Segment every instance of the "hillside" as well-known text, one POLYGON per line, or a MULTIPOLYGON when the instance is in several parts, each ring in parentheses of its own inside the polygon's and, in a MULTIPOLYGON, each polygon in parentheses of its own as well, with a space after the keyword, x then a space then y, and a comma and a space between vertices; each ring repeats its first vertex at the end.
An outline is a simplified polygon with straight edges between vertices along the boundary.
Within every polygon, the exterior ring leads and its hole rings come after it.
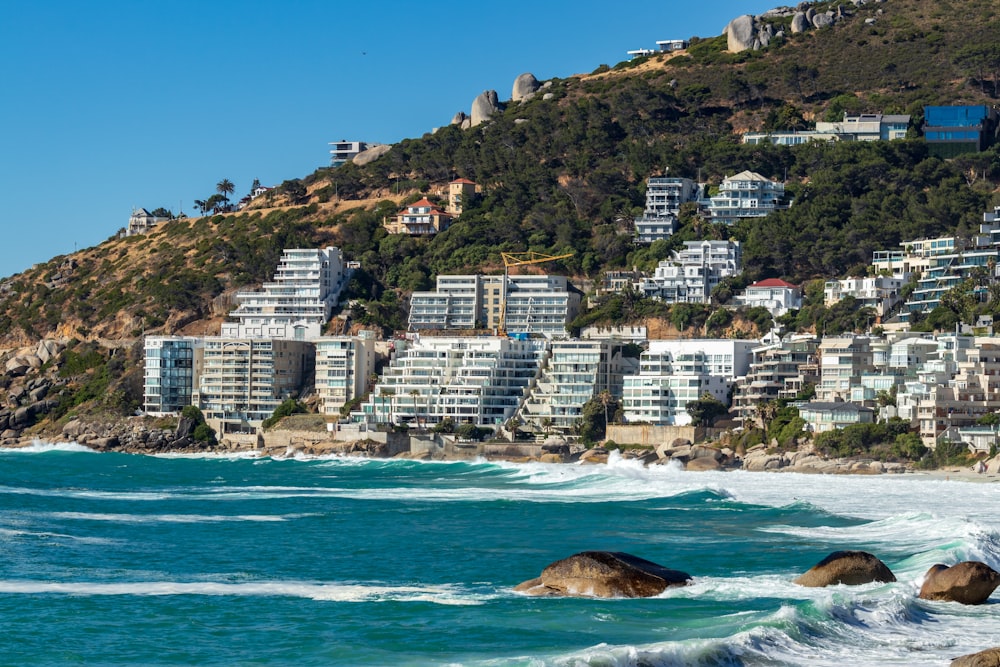
POLYGON ((363 266, 350 290, 361 301, 355 319, 393 329, 404 324, 406 293, 431 285, 435 274, 497 268, 500 250, 575 254, 545 270, 590 278, 610 267, 652 267, 683 239, 730 235, 745 242, 746 280, 772 276, 801 281, 839 275, 869 260, 872 249, 895 246, 903 239, 974 228, 994 194, 1000 165, 995 151, 946 163, 929 156, 920 140, 873 145, 741 146, 736 132, 748 129, 795 127, 810 118, 839 117, 844 110, 920 113, 923 104, 996 103, 999 62, 993 42, 1000 27, 1000 12, 990 0, 888 0, 853 8, 853 15, 833 26, 776 40, 765 50, 727 54, 724 37, 693 40, 686 54, 598 67, 593 75, 552 80, 550 98, 513 104, 487 124, 466 131, 453 126, 398 144, 385 156, 363 168, 352 164, 285 182, 270 203, 284 208, 169 222, 149 235, 117 239, 46 263, 0 283, 0 335, 6 348, 51 336, 127 340, 149 333, 208 332, 230 308, 233 291, 268 280, 283 247, 337 245, 363 266), (713 184, 744 168, 787 181, 796 205, 761 222, 719 230, 688 216, 675 240, 644 247, 633 246, 628 221, 642 205, 644 179, 654 173, 698 177, 713 184), (431 240, 386 236, 379 223, 402 202, 439 190, 456 175, 478 181, 484 193, 451 229, 431 240))

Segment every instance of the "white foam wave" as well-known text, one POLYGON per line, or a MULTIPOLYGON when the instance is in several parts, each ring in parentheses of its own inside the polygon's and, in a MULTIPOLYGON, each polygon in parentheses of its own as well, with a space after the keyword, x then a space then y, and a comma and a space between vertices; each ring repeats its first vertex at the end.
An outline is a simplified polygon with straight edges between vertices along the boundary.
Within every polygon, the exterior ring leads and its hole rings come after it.
POLYGON ((77 536, 59 533, 45 531, 41 532, 18 529, 14 529, 0 528, 0 536, 13 538, 24 537, 63 540, 68 540, 82 544, 103 545, 109 545, 118 543, 118 541, 106 538, 96 537, 77 536))
POLYGON ((94 450, 82 445, 72 442, 50 443, 35 439, 32 444, 22 447, 0 448, 0 454, 36 454, 60 451, 65 452, 99 453, 94 450))
POLYGON ((331 602, 427 602, 445 605, 479 605, 494 596, 465 593, 451 586, 392 586, 373 584, 335 584, 308 582, 282 581, 237 583, 219 582, 184 582, 162 581, 126 582, 62 582, 27 580, 0 580, 0 594, 57 594, 75 596, 164 596, 189 595, 244 597, 292 597, 331 602))

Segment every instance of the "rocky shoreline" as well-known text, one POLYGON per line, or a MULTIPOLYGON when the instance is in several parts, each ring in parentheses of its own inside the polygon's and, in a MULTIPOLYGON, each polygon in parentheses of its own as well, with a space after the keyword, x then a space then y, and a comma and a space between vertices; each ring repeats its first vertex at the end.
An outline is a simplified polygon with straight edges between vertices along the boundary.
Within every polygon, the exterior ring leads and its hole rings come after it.
POLYGON ((193 421, 181 419, 175 428, 158 427, 147 418, 131 418, 118 421, 105 421, 74 419, 65 424, 59 434, 25 434, 2 439, 0 446, 12 448, 25 447, 42 442, 79 444, 95 451, 153 455, 173 454, 188 455, 246 455, 281 458, 328 456, 351 456, 373 458, 404 458, 416 460, 463 460, 478 459, 526 462, 605 464, 613 457, 641 461, 645 466, 672 465, 691 471, 719 471, 784 472, 814 474, 853 474, 857 475, 912 474, 979 481, 1000 481, 1000 455, 986 462, 986 468, 981 474, 971 469, 953 467, 931 471, 917 471, 908 463, 860 459, 825 458, 810 444, 803 444, 795 451, 778 451, 775 447, 761 444, 739 454, 728 447, 706 444, 695 444, 682 440, 662 444, 655 449, 626 447, 615 450, 597 446, 589 449, 563 442, 532 446, 518 445, 442 445, 432 449, 415 447, 415 438, 403 450, 375 440, 336 440, 324 432, 313 433, 311 438, 289 438, 286 431, 278 430, 264 433, 251 443, 226 440, 212 445, 192 438, 193 421))

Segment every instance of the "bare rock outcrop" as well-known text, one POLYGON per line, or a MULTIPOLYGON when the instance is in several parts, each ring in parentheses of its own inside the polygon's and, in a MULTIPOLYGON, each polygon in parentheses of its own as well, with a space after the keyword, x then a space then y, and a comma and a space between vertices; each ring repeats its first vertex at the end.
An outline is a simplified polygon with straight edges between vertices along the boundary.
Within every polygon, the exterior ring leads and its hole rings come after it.
POLYGON ((494 115, 500 111, 500 106, 497 94, 495 90, 486 90, 474 99, 471 109, 471 126, 475 127, 488 120, 494 115))
POLYGON ((896 578, 889 568, 879 559, 870 553, 859 551, 838 551, 832 553, 793 582, 804 587, 824 587, 837 584, 852 585, 860 585, 874 582, 895 582, 896 578))
POLYGON ((513 84, 511 98, 513 102, 519 102, 525 100, 529 95, 533 95, 536 91, 540 89, 541 85, 532 73, 523 73, 516 78, 513 84))
POLYGON ((457 125, 461 127, 468 119, 469 121, 469 116, 463 111, 458 111, 453 117, 450 122, 450 125, 457 125))
POLYGON ((805 12, 799 11, 794 14, 790 26, 790 31, 794 34, 805 32, 809 27, 810 25, 805 12))
POLYGON ((936 564, 929 569, 919 593, 921 599, 959 602, 963 604, 972 605, 983 604, 1000 584, 1000 573, 983 563, 976 561, 964 561, 950 567, 942 564, 936 564))
POLYGON ((369 148, 355 155, 352 160, 354 164, 361 166, 371 163, 391 150, 392 146, 390 145, 378 145, 369 148))
POLYGON ((738 52, 746 50, 759 48, 759 42, 756 41, 756 29, 755 20, 752 15, 746 14, 737 17, 731 20, 725 29, 725 33, 727 37, 727 49, 731 52, 738 52))
POLYGON ((683 586, 690 582, 691 576, 681 571, 669 569, 647 560, 622 552, 586 551, 552 563, 543 570, 540 577, 526 581, 515 587, 516 591, 538 596, 575 596, 608 598, 617 597, 633 598, 659 595, 669 587, 683 586))
POLYGON ((972 654, 961 656, 952 660, 949 667, 1000 667, 1000 647, 995 647, 972 654))

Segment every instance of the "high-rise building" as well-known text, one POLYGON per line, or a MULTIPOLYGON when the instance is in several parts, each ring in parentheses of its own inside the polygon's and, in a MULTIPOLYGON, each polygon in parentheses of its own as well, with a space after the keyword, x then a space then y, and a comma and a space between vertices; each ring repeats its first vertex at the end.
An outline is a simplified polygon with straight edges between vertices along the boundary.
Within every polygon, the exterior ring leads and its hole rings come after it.
POLYGON ((183 336, 149 336, 145 338, 144 410, 148 415, 161 416, 179 413, 183 408, 192 404, 192 397, 200 370, 202 354, 202 339, 183 336))
POLYGON ((642 216, 634 220, 636 231, 636 242, 641 243, 651 243, 657 240, 669 238, 676 230, 681 204, 699 199, 701 195, 701 188, 692 180, 685 178, 663 177, 651 177, 647 179, 646 205, 642 216))
POLYGON ((670 303, 708 303, 713 290, 723 278, 737 275, 742 272, 742 253, 739 241, 704 241, 686 242, 683 251, 674 251, 672 259, 659 262, 653 277, 644 280, 640 287, 646 295, 662 299, 670 303))
POLYGON ((374 334, 363 330, 358 336, 324 336, 312 340, 315 347, 315 390, 321 401, 320 412, 327 415, 338 414, 346 403, 362 396, 366 393, 369 381, 375 369, 374 334))

